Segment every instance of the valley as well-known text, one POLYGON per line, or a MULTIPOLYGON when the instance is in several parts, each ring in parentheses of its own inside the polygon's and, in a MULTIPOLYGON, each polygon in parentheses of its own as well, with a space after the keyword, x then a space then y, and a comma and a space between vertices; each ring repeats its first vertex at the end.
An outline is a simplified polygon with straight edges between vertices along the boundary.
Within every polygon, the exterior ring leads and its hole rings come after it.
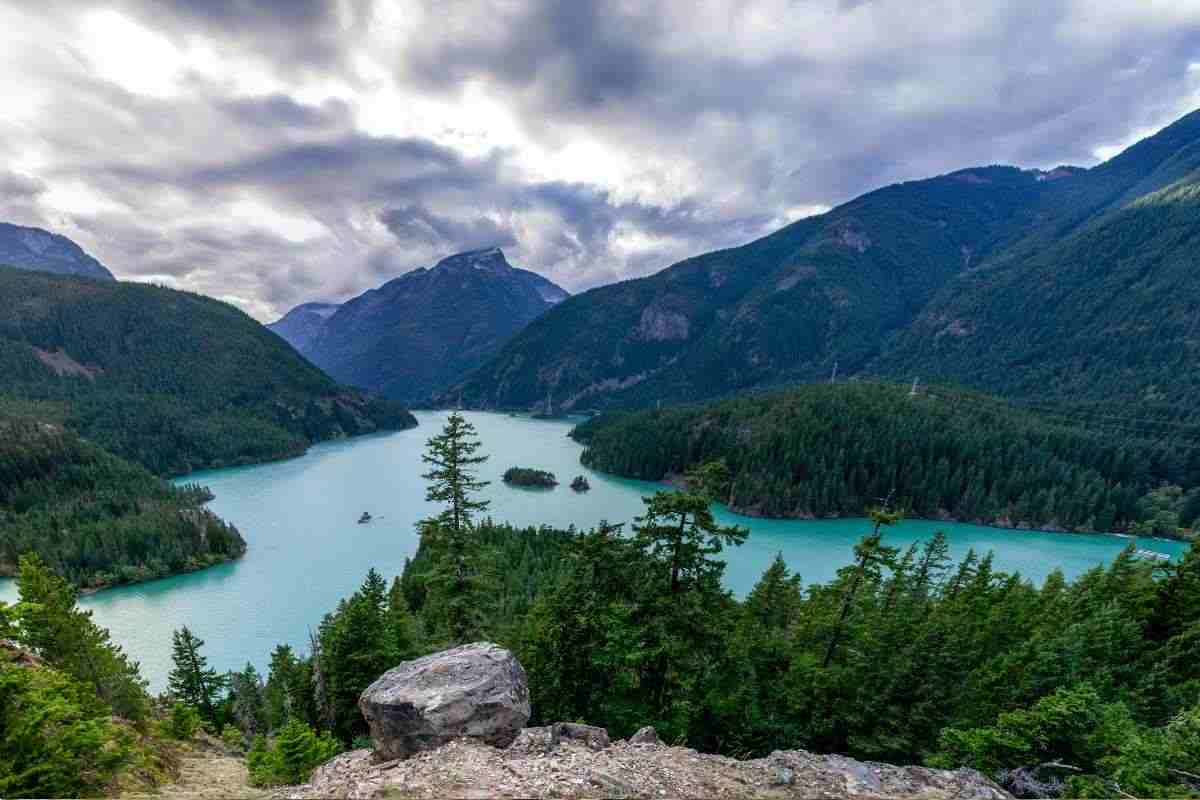
MULTIPOLYGON (((206 49, 190 50, 158 84, 95 92, 112 75, 98 70, 89 110, 63 108, 63 122, 137 100, 174 139, 193 126, 225 154, 209 164, 190 152, 156 173, 153 147, 128 160, 94 154, 37 176, 41 144, 0 172, 0 311, 0 796, 81 796, 232 793, 294 797, 423 795, 604 796, 923 797, 1200 796, 1200 279, 1200 110, 1105 143, 1082 115, 1069 144, 972 152, 958 169, 920 148, 891 154, 878 134, 841 162, 797 141, 727 172, 728 149, 673 164, 639 138, 622 159, 585 134, 614 100, 638 116, 637 74, 662 71, 601 47, 580 70, 606 79, 578 98, 535 57, 501 81, 522 99, 486 107, 500 139, 472 129, 468 114, 413 122, 450 105, 398 103, 384 90, 366 115, 353 86, 406 74, 430 88, 471 78, 461 97, 484 98, 491 48, 473 42, 471 65, 372 64, 319 47, 322 63, 354 62, 362 75, 296 96, 245 89, 313 70, 265 70, 223 99, 206 49), (550 116, 534 99, 544 89, 573 110, 572 130, 519 131, 550 116), (187 95, 186 125, 168 113, 171 97, 187 95), (711 171, 721 191, 691 194, 711 171), (1044 153, 1086 156, 1077 168, 1044 153)), ((695 89, 683 104, 752 155, 760 128, 695 89)), ((577 48, 565 17, 516 39, 533 56, 542 37, 577 48)), ((340 24, 366 38, 377 17, 342 4, 340 24)), ((920 105, 920 84, 910 83, 883 106, 920 105)), ((698 132, 682 125, 671 147, 692 148, 698 132)), ((79 24, 124 25, 103 9, 79 24)))
MULTIPOLYGON (((398 575, 419 544, 414 524, 436 506, 425 501, 420 457, 425 440, 441 427, 445 412, 416 412, 420 424, 412 430, 314 446, 306 456, 277 463, 198 473, 179 481, 207 486, 215 495, 208 508, 243 531, 249 550, 240 560, 195 573, 107 591, 84 598, 83 603, 141 665, 154 690, 163 690, 170 665, 170 631, 185 623, 207 641, 209 661, 220 670, 240 669, 248 661, 265 669, 271 648, 282 642, 307 650, 309 628, 355 588, 372 566, 385 575, 398 575), (355 523, 364 509, 375 518, 368 526, 355 523)), ((477 427, 490 459, 481 471, 491 518, 517 526, 589 529, 603 520, 627 525, 645 509, 640 498, 664 487, 585 470, 592 490, 579 495, 563 483, 550 491, 530 492, 504 485, 505 457, 537 465, 560 476, 578 474, 582 446, 566 436, 576 421, 549 421, 476 412, 466 415, 477 427)), ((1132 540, 1115 536, 1008 530, 958 523, 909 519, 887 533, 889 543, 902 548, 944 529, 954 559, 972 550, 995 553, 995 566, 1039 583, 1055 568, 1072 578, 1115 558, 1132 540)), ((747 518, 716 508, 719 521, 749 527, 747 543, 725 554, 725 587, 745 597, 779 553, 810 583, 830 582, 870 523, 857 516, 836 520, 779 520, 747 518)), ((1139 546, 1177 557, 1187 550, 1184 543, 1142 538, 1139 546)), ((14 600, 11 582, 0 589, 0 600, 14 600)))

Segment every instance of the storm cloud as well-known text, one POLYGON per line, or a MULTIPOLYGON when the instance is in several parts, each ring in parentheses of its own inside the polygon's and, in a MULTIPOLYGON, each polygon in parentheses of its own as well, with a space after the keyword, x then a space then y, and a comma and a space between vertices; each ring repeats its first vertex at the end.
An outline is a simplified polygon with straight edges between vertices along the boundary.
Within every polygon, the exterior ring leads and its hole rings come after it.
POLYGON ((644 274, 692 254, 744 242, 881 185, 983 163, 1091 165, 1200 104, 1200 2, 1052 0, 1041 3, 759 0, 622 2, 529 0, 328 0, 205 0, 21 3, 0 1, 0 58, 6 114, 0 121, 0 220, 46 226, 74 238, 123 278, 157 281, 222 297, 267 320, 306 300, 339 300, 458 250, 501 245, 513 263, 539 272, 573 291, 644 274))

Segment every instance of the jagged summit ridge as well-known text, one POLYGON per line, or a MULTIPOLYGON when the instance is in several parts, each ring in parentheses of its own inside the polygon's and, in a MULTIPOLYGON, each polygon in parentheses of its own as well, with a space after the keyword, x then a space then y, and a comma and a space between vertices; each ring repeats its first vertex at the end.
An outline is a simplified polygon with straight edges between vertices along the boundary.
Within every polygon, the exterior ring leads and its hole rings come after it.
POLYGON ((462 377, 500 349, 517 331, 569 296, 567 292, 539 274, 512 266, 499 247, 461 252, 441 259, 432 267, 414 269, 344 303, 326 317, 305 311, 308 305, 298 307, 270 327, 321 368, 343 381, 375 390, 408 403, 421 403, 462 377))
POLYGON ((448 271, 467 268, 492 273, 506 273, 514 270, 505 257, 501 249, 497 247, 463 252, 443 258, 434 266, 433 270, 443 270, 448 271))

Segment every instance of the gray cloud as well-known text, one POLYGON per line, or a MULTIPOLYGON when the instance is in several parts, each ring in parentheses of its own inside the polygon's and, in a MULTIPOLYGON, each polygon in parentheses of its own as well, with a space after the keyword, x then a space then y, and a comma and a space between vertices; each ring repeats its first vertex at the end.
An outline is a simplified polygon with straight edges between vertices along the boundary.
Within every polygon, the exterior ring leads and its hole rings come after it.
POLYGON ((462 248, 502 245, 513 260, 575 290, 647 273, 688 255, 753 239, 810 207, 834 204, 881 185, 982 163, 1091 164, 1097 147, 1119 144, 1200 104, 1200 11, 1187 3, 1151 7, 1140 0, 1111 0, 1103 5, 1054 0, 1032 5, 881 0, 656 0, 640 3, 474 0, 114 0, 113 7, 188 55, 202 42, 214 58, 184 62, 161 92, 143 91, 97 70, 72 32, 91 7, 60 0, 38 5, 0 0, 0 23, 28 27, 0 43, 0 63, 13 86, 32 86, 27 114, 0 118, 0 219, 49 226, 76 238, 121 276, 162 280, 231 299, 264 318, 310 298, 339 299, 462 248))
POLYGON ((399 242, 419 242, 436 248, 454 251, 463 251, 496 247, 510 247, 517 244, 517 239, 512 230, 488 217, 480 217, 464 220, 434 213, 419 205, 409 205, 386 209, 380 213, 380 219, 399 242))
POLYGON ((200 31, 218 38, 226 45, 254 49, 270 57, 277 67, 291 71, 320 72, 341 66, 370 19, 371 3, 367 0, 343 0, 337 3, 326 0, 124 0, 123 7, 140 21, 180 39, 200 31))
POLYGON ((36 226, 47 224, 36 203, 38 196, 44 193, 48 188, 44 182, 36 178, 0 169, 0 221, 36 226))

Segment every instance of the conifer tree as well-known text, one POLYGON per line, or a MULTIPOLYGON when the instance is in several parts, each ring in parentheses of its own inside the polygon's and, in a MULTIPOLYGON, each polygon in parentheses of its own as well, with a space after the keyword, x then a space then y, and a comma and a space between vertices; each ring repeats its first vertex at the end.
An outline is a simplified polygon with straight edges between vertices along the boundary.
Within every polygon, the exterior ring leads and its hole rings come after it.
POLYGON ((229 688, 229 712, 240 731, 248 740, 258 733, 267 731, 267 726, 264 695, 264 686, 261 676, 252 664, 248 663, 241 672, 229 672, 225 679, 229 688))
POLYGON ((475 427, 460 414, 456 412, 450 414, 441 433, 429 439, 422 460, 430 466, 430 471, 422 475, 429 483, 426 493, 426 500, 445 504, 445 508, 434 520, 439 526, 459 534, 470 528, 477 513, 485 511, 490 503, 473 496, 489 484, 476 478, 476 467, 488 459, 487 455, 475 455, 483 444, 477 437, 475 427))
POLYGON ((850 582, 843 595, 839 616, 831 634, 821 665, 827 668, 833 659, 858 592, 865 579, 878 576, 882 566, 894 564, 897 553, 896 549, 882 544, 881 527, 894 524, 902 517, 899 513, 889 511, 886 505, 882 508, 869 511, 870 517, 874 524, 874 531, 855 546, 854 551, 856 558, 854 565, 850 568, 850 582))
POLYGON ((748 595, 744 603, 744 613, 765 631, 785 629, 793 622, 803 600, 800 575, 790 574, 781 553, 777 553, 774 561, 748 595))
POLYGON ((108 630, 100 627, 93 621, 91 612, 79 609, 76 604, 78 591, 64 579, 56 575, 35 555, 21 556, 17 583, 20 601, 13 613, 19 621, 24 642, 49 663, 91 686, 99 697, 118 715, 131 720, 141 720, 147 712, 146 682, 140 676, 137 663, 129 660, 118 645, 113 644, 108 630))
POLYGON ((728 471, 719 463, 706 464, 689 474, 687 491, 657 493, 643 500, 646 506, 646 513, 637 519, 634 527, 636 539, 647 552, 663 561, 668 567, 668 586, 672 594, 682 592, 684 579, 695 580, 723 571, 723 563, 714 558, 727 545, 741 545, 749 532, 740 526, 719 526, 710 511, 711 493, 728 484, 728 471))
POLYGON ((427 598, 426 619, 432 619, 436 635, 450 645, 461 644, 471 640, 481 632, 485 577, 482 569, 479 543, 474 534, 474 517, 487 509, 489 502, 476 496, 488 483, 476 478, 476 468, 487 460, 488 456, 476 454, 482 446, 473 425, 456 412, 450 415, 441 434, 429 439, 423 459, 432 468, 422 476, 429 481, 425 499, 445 504, 438 516, 419 522, 421 541, 428 546, 433 556, 433 567, 427 579, 431 597, 427 598))
POLYGON ((169 691, 175 698, 198 709, 205 720, 211 723, 216 721, 216 700, 223 687, 224 681, 213 668, 208 667, 206 657, 200 652, 204 642, 193 634, 185 625, 182 629, 173 632, 173 667, 168 677, 169 691))

